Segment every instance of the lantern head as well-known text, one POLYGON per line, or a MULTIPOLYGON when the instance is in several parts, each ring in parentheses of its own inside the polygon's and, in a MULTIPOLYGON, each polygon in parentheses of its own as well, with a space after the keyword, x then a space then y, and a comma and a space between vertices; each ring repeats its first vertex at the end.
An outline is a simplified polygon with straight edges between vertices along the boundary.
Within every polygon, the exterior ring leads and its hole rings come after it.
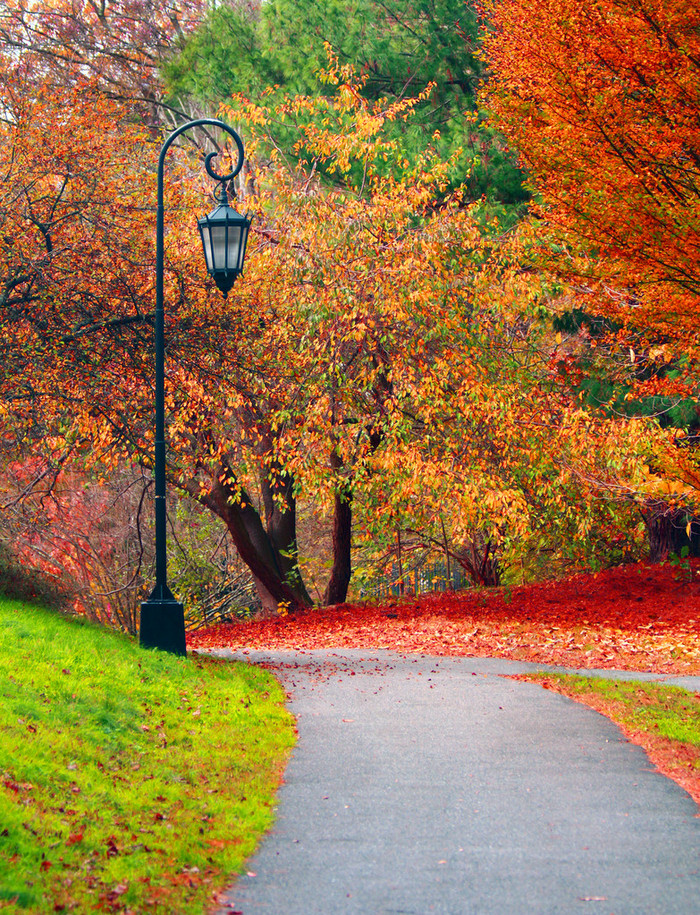
POLYGON ((234 210, 229 204, 226 186, 222 184, 217 207, 209 214, 197 220, 202 241, 207 269, 223 294, 226 297, 235 280, 242 272, 249 230, 251 221, 234 210))

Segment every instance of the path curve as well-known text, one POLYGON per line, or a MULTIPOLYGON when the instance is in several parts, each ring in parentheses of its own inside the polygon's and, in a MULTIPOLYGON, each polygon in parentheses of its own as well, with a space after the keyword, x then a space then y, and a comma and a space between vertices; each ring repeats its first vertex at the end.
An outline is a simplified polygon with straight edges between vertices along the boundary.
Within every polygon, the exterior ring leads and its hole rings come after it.
MULTIPOLYGON (((285 684, 300 736, 280 790, 276 824, 219 911, 294 915, 440 915, 584 913, 588 915, 689 915, 700 910, 700 821, 695 803, 677 784, 655 772, 643 750, 625 740, 618 728, 601 714, 532 683, 508 680, 500 675, 545 668, 539 665, 488 659, 401 655, 386 651, 234 652, 221 650, 215 654, 270 665, 285 684)), ((698 678, 685 679, 683 684, 698 689, 698 678)))

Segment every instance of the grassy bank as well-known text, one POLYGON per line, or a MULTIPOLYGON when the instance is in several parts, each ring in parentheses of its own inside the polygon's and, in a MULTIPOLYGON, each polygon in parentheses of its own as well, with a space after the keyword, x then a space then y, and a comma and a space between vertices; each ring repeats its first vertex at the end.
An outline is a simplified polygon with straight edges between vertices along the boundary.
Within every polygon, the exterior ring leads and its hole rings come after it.
POLYGON ((237 871, 271 822, 273 794, 294 738, 293 720, 284 709, 282 690, 268 673, 244 666, 181 658, 141 650, 128 638, 0 598, 0 910, 44 913, 54 911, 203 912, 213 893, 237 871))
POLYGON ((594 677, 552 674, 532 674, 521 678, 532 680, 590 706, 616 722, 630 740, 642 746, 658 769, 679 783, 700 803, 700 694, 675 687, 646 682, 613 680, 594 677))

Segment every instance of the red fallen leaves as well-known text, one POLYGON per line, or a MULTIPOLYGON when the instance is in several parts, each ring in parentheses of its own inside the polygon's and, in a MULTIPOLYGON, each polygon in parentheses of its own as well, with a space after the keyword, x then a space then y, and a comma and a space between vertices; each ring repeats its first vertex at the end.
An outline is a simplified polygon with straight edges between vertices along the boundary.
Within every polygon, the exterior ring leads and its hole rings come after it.
POLYGON ((124 895, 129 889, 129 882, 123 882, 115 885, 107 891, 100 894, 99 901, 95 907, 97 910, 103 909, 111 912, 121 910, 123 911, 120 897, 124 895))
POLYGON ((700 576, 695 566, 689 582, 683 570, 664 565, 637 564, 557 581, 506 589, 470 591, 412 597, 380 605, 341 605, 287 617, 216 626, 189 634, 188 641, 190 648, 230 647, 240 649, 378 648, 440 655, 495 656, 585 668, 604 667, 681 674, 700 674, 700 576))
POLYGON ((110 836, 107 842, 107 851, 106 853, 108 858, 117 856, 120 853, 118 845, 116 843, 116 839, 114 836, 110 836))

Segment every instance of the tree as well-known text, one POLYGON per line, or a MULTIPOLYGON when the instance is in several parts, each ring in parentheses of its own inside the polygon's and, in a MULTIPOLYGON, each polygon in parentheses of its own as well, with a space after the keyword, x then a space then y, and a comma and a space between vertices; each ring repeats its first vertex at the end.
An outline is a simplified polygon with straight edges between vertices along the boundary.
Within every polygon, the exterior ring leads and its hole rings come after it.
POLYGON ((88 81, 107 97, 129 103, 133 112, 153 126, 169 121, 177 113, 167 108, 161 87, 160 70, 176 48, 184 44, 187 36, 201 21, 205 4, 199 0, 189 0, 185 3, 169 0, 55 0, 44 0, 29 4, 21 0, 5 0, 0 11, 0 45, 3 49, 3 72, 13 68, 29 93, 36 85, 65 89, 88 81))
POLYGON ((395 150, 395 142, 383 138, 383 124, 409 115, 412 102, 368 104, 338 70, 327 75, 338 84, 338 94, 325 99, 299 98, 269 109, 236 106, 235 111, 254 125, 266 148, 278 148, 275 130, 296 129, 303 167, 290 171, 279 156, 257 178, 263 210, 276 208, 275 247, 259 280, 265 298, 282 304, 291 295, 304 326, 303 346, 296 353, 305 357, 304 385, 293 412, 287 408, 279 421, 282 462, 302 490, 324 491, 334 517, 334 563, 325 600, 344 600, 350 575, 351 505, 374 453, 393 447, 389 428, 403 412, 393 406, 407 396, 418 373, 431 374, 432 359, 450 335, 440 322, 465 295, 461 281, 451 285, 444 274, 454 277, 463 262, 457 251, 461 245, 482 245, 473 221, 454 204, 443 212, 431 212, 431 203, 445 181, 446 167, 431 157, 408 169, 400 180, 385 179, 377 169, 395 150), (320 166, 335 174, 338 189, 324 189, 314 177, 320 166), (426 354, 425 333, 433 338, 426 354), (352 180, 355 173, 361 175, 361 185, 352 180))
MULTIPOLYGON (((400 532, 402 551, 409 545, 447 556, 480 586, 569 573, 574 569, 603 565, 639 555, 641 517, 637 507, 646 486, 645 463, 664 451, 667 439, 648 418, 605 417, 589 410, 563 390, 558 380, 556 346, 552 346, 547 304, 552 295, 542 277, 521 267, 527 259, 526 238, 517 236, 492 248, 470 291, 469 333, 462 333, 442 366, 439 388, 429 382, 413 405, 414 415, 422 418, 420 433, 401 438, 374 478, 376 490, 371 512, 361 518, 369 536, 385 556, 392 556, 392 542, 400 532)), ((667 462, 658 480, 660 486, 678 478, 667 462)))
MULTIPOLYGON (((130 122, 122 107, 85 83, 79 90, 39 87, 34 99, 8 91, 6 107, 13 112, 1 140, 6 179, 3 188, 4 286, 3 309, 3 399, 6 406, 4 436, 42 435, 44 448, 58 452, 90 450, 93 460, 114 468, 120 461, 152 463, 152 298, 154 281, 152 239, 142 225, 154 193, 152 165, 158 150, 144 130, 130 122), (47 122, 57 129, 46 134, 47 122)), ((220 308, 206 310, 208 294, 193 233, 187 238, 177 209, 191 203, 192 188, 178 184, 176 161, 171 172, 175 184, 169 200, 174 216, 169 242, 179 255, 168 271, 168 300, 182 311, 172 343, 169 407, 181 408, 170 434, 181 450, 182 461, 171 460, 172 480, 222 514, 244 559, 276 601, 310 602, 302 584, 290 584, 284 577, 294 565, 293 528, 274 498, 280 479, 273 469, 263 476, 268 507, 268 527, 284 539, 269 537, 250 503, 241 498, 236 511, 225 500, 243 484, 229 472, 230 450, 250 444, 235 422, 242 418, 251 424, 266 407, 256 378, 266 345, 274 345, 274 332, 256 348, 250 333, 240 333, 260 360, 247 375, 235 352, 222 359, 219 340, 244 318, 220 308), (224 390, 239 403, 227 406, 207 392, 213 378, 235 372, 243 370, 241 391, 224 390), (196 478, 200 463, 213 477, 206 499, 196 478), (269 565, 279 569, 270 582, 265 582, 269 565), (191 326, 200 313, 207 315, 194 330, 191 326), (199 275, 199 280, 183 281, 187 273, 199 275)), ((266 451, 257 437, 250 448, 258 467, 265 467, 266 451)), ((281 363, 268 360, 270 372, 281 363)), ((269 381, 272 397, 276 379, 269 381)))
POLYGON ((688 354, 697 355, 695 327, 700 291, 700 126, 700 10, 690 0, 599 0, 583 4, 560 0, 505 0, 489 4, 485 51, 492 72, 484 91, 495 122, 519 152, 539 201, 537 209, 553 245, 548 254, 562 272, 583 284, 587 311, 594 298, 606 313, 643 331, 647 330, 688 354))
MULTIPOLYGON (((506 0, 488 6, 489 23, 485 48, 492 74, 485 91, 497 125, 516 147, 530 173, 544 240, 539 261, 576 285, 563 313, 557 315, 558 330, 566 333, 568 351, 560 362, 563 380, 608 412, 657 416, 663 426, 675 426, 679 452, 670 463, 690 467, 694 428, 698 425, 696 312, 700 299, 698 252, 700 245, 700 12, 685 0, 599 0, 581 6, 562 0, 506 0)), ((693 498, 685 485, 673 495, 672 490, 639 490, 638 496, 649 536, 651 556, 661 557, 687 540, 686 527, 693 514, 693 498)))
MULTIPOLYGON (((273 177, 257 201, 261 223, 252 245, 248 276, 226 303, 216 300, 203 279, 197 240, 183 222, 193 188, 174 181, 169 246, 177 256, 168 266, 169 346, 168 404, 171 414, 171 482, 221 517, 268 603, 304 606, 311 602, 298 570, 295 503, 298 490, 325 476, 338 519, 336 563, 327 599, 343 599, 348 584, 351 492, 368 454, 392 441, 383 428, 387 397, 407 398, 417 378, 429 372, 449 329, 436 327, 435 301, 444 302, 444 314, 463 300, 461 244, 482 246, 475 225, 453 204, 450 220, 430 209, 436 188, 445 180, 445 167, 433 159, 422 161, 398 182, 377 176, 372 163, 392 153, 394 146, 378 138, 383 124, 408 113, 410 103, 383 104, 372 110, 349 84, 332 100, 299 99, 287 113, 294 119, 323 104, 330 126, 319 134, 313 117, 298 129, 312 157, 344 172, 352 159, 365 162, 368 197, 350 187, 330 193, 314 185, 313 172, 299 174, 277 162, 269 166, 273 177), (221 345, 231 336, 237 346, 221 345)), ((143 213, 153 195, 149 158, 155 154, 147 133, 129 121, 120 105, 87 83, 79 88, 40 87, 33 99, 7 85, 6 108, 13 111, 2 136, 5 253, 3 398, 6 405, 4 436, 34 428, 48 450, 89 450, 92 460, 113 468, 121 461, 151 462, 151 240, 143 231, 143 213), (60 131, 44 135, 45 123, 60 125, 60 131)))
POLYGON ((22 462, 16 461, 5 466, 0 486, 3 498, 3 542, 11 545, 12 553, 24 564, 38 569, 68 595, 73 609, 93 619, 132 633, 137 632, 137 612, 139 596, 145 596, 145 576, 150 569, 153 550, 145 519, 140 515, 148 484, 137 467, 120 469, 108 483, 103 479, 99 485, 77 469, 49 465, 40 457, 31 457, 22 462))
MULTIPOLYGON (((438 4, 424 0, 327 0, 312 4, 297 0, 252 1, 219 5, 211 9, 202 24, 165 66, 166 83, 178 105, 192 98, 213 108, 238 93, 260 102, 271 90, 278 101, 297 94, 313 96, 333 89, 319 86, 318 73, 328 67, 329 57, 356 70, 356 87, 370 103, 385 98, 394 101, 423 96, 410 121, 392 133, 411 160, 433 145, 444 161, 451 160, 450 182, 453 187, 465 182, 471 200, 486 195, 499 203, 518 204, 528 198, 522 188, 522 177, 502 139, 484 123, 475 99, 482 68, 478 53, 477 20, 474 6, 459 0, 443 0, 438 4)), ((289 156, 293 154, 294 137, 277 136, 289 156)))
MULTIPOLYGON (((411 163, 388 127, 408 121, 419 100, 365 99, 348 69, 337 65, 323 75, 333 93, 258 106, 238 100, 226 117, 239 116, 252 136, 247 204, 257 213, 245 274, 225 301, 207 282, 192 218, 202 201, 197 186, 200 166, 186 150, 174 151, 169 168, 166 278, 169 483, 221 518, 268 607, 302 608, 312 603, 301 570, 296 528, 298 500, 313 496, 335 520, 335 555, 326 601, 344 599, 350 574, 352 525, 380 538, 409 526, 429 540, 438 532, 457 558, 475 544, 503 566, 514 543, 533 539, 541 518, 562 518, 586 531, 575 495, 591 495, 568 470, 596 442, 594 467, 615 481, 637 474, 643 457, 636 425, 594 423, 550 383, 549 354, 536 317, 547 288, 521 267, 523 251, 519 234, 512 252, 493 226, 487 235, 460 192, 448 191, 450 165, 430 150, 411 163), (277 129, 296 135, 297 163, 290 165, 276 140, 277 129), (335 179, 331 186, 317 178, 321 168, 335 179)), ((158 144, 153 132, 134 122, 129 107, 105 96, 98 82, 38 85, 31 97, 10 66, 1 87, 7 119, 0 128, 2 279, 1 440, 10 451, 25 442, 60 461, 76 456, 93 469, 152 464, 153 363, 152 359, 153 241, 149 226, 158 144)))

